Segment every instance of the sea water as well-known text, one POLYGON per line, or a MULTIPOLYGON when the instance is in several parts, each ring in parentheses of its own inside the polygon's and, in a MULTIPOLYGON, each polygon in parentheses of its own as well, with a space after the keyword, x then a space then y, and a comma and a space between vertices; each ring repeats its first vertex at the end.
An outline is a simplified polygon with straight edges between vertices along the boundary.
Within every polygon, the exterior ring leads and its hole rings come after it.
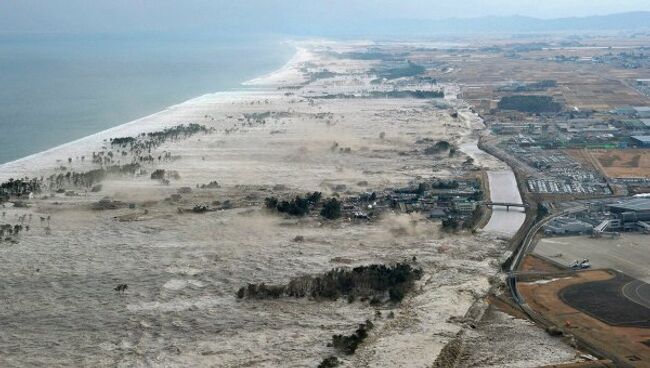
POLYGON ((0 35, 0 164, 14 160, 88 135, 161 110, 166 107, 206 93, 236 89, 242 82, 270 72, 282 66, 293 55, 294 49, 277 37, 231 36, 227 37, 186 35, 170 37, 164 36, 130 35, 112 36, 32 35, 27 36, 0 35))

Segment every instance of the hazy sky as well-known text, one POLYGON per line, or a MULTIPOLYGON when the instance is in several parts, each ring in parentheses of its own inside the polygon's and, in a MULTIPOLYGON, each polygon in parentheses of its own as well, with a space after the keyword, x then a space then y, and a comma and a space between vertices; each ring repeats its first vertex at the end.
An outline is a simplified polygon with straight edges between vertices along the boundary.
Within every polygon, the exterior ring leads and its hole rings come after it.
POLYGON ((288 23, 295 25, 291 29, 317 23, 360 20, 365 22, 382 19, 406 18, 430 19, 456 17, 474 17, 486 15, 522 15, 547 18, 606 14, 638 10, 650 11, 650 0, 123 0, 122 0, 0 0, 0 32, 64 32, 201 31, 222 30, 228 27, 246 28, 255 25, 257 29, 280 30, 288 23))

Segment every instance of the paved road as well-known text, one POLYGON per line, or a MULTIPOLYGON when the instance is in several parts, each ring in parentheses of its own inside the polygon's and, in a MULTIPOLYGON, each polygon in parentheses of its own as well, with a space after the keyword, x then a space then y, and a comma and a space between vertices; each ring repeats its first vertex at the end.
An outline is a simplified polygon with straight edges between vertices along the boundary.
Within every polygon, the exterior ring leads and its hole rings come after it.
POLYGON ((621 290, 622 294, 627 298, 638 304, 642 305, 649 309, 650 309, 650 284, 644 282, 639 280, 635 280, 623 286, 621 290))
POLYGON ((519 304, 528 315, 532 317, 531 312, 532 312, 522 299, 518 291, 516 284, 517 280, 514 276, 518 270, 521 263, 526 255, 532 251, 531 246, 534 245, 533 239, 543 226, 555 218, 568 215, 569 214, 581 212, 585 210, 585 207, 581 205, 576 206, 565 210, 547 217, 536 223, 529 229, 522 243, 514 255, 514 257, 509 269, 511 275, 508 279, 508 285, 512 293, 513 298, 517 304, 519 304))

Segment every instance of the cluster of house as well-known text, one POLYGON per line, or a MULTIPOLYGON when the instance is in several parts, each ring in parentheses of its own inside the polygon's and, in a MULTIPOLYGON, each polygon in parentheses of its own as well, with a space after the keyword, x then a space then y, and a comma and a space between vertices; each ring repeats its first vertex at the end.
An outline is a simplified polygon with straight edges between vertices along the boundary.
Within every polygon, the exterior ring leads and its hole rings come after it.
POLYGON ((343 204, 343 211, 349 213, 349 217, 360 218, 370 218, 373 213, 391 209, 398 212, 407 213, 417 212, 425 214, 428 218, 437 219, 452 217, 464 217, 471 216, 484 197, 479 179, 461 179, 447 180, 435 178, 429 180, 413 183, 406 187, 389 189, 381 192, 364 193, 358 196, 347 199, 343 204))

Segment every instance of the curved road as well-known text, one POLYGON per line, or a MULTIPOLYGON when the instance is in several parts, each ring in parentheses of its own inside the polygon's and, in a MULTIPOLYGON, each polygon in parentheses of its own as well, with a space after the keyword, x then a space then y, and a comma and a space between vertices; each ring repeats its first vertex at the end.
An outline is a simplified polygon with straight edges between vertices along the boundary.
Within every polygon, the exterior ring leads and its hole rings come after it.
POLYGON ((578 206, 547 217, 537 222, 530 228, 515 255, 510 265, 508 282, 511 290, 512 295, 515 301, 532 317, 526 308, 527 308, 518 291, 516 284, 516 272, 518 271, 520 264, 524 258, 531 250, 529 249, 533 243, 533 240, 538 231, 546 224, 555 218, 573 213, 581 212, 587 209, 583 206, 578 206))
POLYGON ((639 280, 635 280, 628 283, 621 288, 621 291, 624 296, 632 301, 649 309, 650 309, 650 284, 644 282, 639 280))

